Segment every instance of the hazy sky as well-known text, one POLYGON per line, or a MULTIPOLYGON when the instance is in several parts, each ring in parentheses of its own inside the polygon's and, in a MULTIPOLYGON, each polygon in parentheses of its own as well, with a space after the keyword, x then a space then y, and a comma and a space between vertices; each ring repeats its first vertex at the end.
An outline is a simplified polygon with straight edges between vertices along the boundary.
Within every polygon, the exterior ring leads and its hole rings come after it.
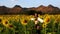
POLYGON ((8 7, 12 7, 16 5, 20 5, 22 7, 37 7, 41 5, 48 6, 50 3, 52 5, 60 8, 60 1, 58 0, 0 0, 0 6, 4 5, 8 7))

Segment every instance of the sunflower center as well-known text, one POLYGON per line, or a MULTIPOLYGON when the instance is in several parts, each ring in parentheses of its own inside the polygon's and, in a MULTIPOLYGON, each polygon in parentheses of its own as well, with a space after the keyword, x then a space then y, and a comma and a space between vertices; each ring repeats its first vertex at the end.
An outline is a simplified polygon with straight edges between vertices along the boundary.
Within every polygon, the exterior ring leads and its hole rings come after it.
POLYGON ((0 23, 2 21, 0 18, 0 23))
POLYGON ((5 23, 6 24, 8 24, 7 20, 5 23))

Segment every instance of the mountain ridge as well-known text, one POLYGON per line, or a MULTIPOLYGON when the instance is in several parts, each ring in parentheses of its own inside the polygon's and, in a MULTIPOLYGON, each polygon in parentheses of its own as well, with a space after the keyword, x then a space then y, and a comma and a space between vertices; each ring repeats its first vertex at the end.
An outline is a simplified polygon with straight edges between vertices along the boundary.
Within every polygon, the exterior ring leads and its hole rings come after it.
POLYGON ((11 14, 9 13, 13 14, 17 14, 24 13, 26 14, 27 11, 30 11, 31 13, 31 10, 38 12, 39 12, 39 15, 41 11, 42 15, 44 13, 45 15, 45 13, 49 14, 53 13, 51 14, 60 14, 60 9, 57 7, 55 7, 51 5, 45 6, 41 5, 37 7, 25 8, 20 7, 22 6, 16 5, 12 8, 11 8, 4 6, 0 6, 0 14, 11 14))

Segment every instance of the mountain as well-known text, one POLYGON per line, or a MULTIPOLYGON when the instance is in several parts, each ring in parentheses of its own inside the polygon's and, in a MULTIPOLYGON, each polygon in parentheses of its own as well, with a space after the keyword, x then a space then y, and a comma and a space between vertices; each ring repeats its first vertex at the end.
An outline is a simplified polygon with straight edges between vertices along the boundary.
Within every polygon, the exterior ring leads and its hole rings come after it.
POLYGON ((18 5, 14 6, 12 9, 11 7, 9 12, 12 13, 20 13, 21 10, 22 12, 22 7, 18 5))
POLYGON ((4 14, 9 11, 9 8, 8 8, 4 6, 0 6, 0 14, 4 14))
POLYGON ((13 8, 9 8, 4 6, 0 6, 0 14, 16 14, 20 13, 21 10, 22 12, 22 7, 21 7, 18 5, 14 6, 13 8))
POLYGON ((51 6, 53 5, 44 6, 40 5, 42 6, 37 7, 37 9, 35 10, 40 11, 44 13, 60 13, 60 9, 57 7, 51 6))
POLYGON ((30 10, 34 10, 38 12, 46 13, 51 14, 60 14, 60 9, 57 7, 55 7, 51 5, 45 6, 41 5, 41 6, 34 8, 30 8, 30 10))
POLYGON ((41 5, 37 7, 25 8, 20 7, 22 6, 16 5, 12 8, 9 8, 5 6, 0 6, 0 14, 31 14, 32 12, 32 14, 36 12, 40 14, 42 13, 43 14, 47 14, 45 13, 50 14, 60 14, 60 9, 57 7, 55 7, 51 5, 45 6, 41 5))

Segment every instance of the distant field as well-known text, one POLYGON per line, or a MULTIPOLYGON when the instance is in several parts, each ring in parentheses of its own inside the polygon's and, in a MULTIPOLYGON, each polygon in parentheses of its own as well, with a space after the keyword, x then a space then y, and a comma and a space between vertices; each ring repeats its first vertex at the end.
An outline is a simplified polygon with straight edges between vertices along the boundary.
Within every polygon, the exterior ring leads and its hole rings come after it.
MULTIPOLYGON (((0 15, 0 34, 34 34, 35 33, 35 29, 33 28, 34 24, 34 21, 31 21, 31 18, 35 17, 32 15, 0 15), (34 31, 33 33, 31 32, 34 31), (27 27, 26 28, 26 26, 27 26, 27 27), (34 30, 33 31, 33 29, 34 29, 34 30)), ((40 18, 44 20, 44 23, 40 25, 42 26, 41 34, 60 34, 60 15, 50 15, 47 14, 43 15, 39 15, 40 18)))

